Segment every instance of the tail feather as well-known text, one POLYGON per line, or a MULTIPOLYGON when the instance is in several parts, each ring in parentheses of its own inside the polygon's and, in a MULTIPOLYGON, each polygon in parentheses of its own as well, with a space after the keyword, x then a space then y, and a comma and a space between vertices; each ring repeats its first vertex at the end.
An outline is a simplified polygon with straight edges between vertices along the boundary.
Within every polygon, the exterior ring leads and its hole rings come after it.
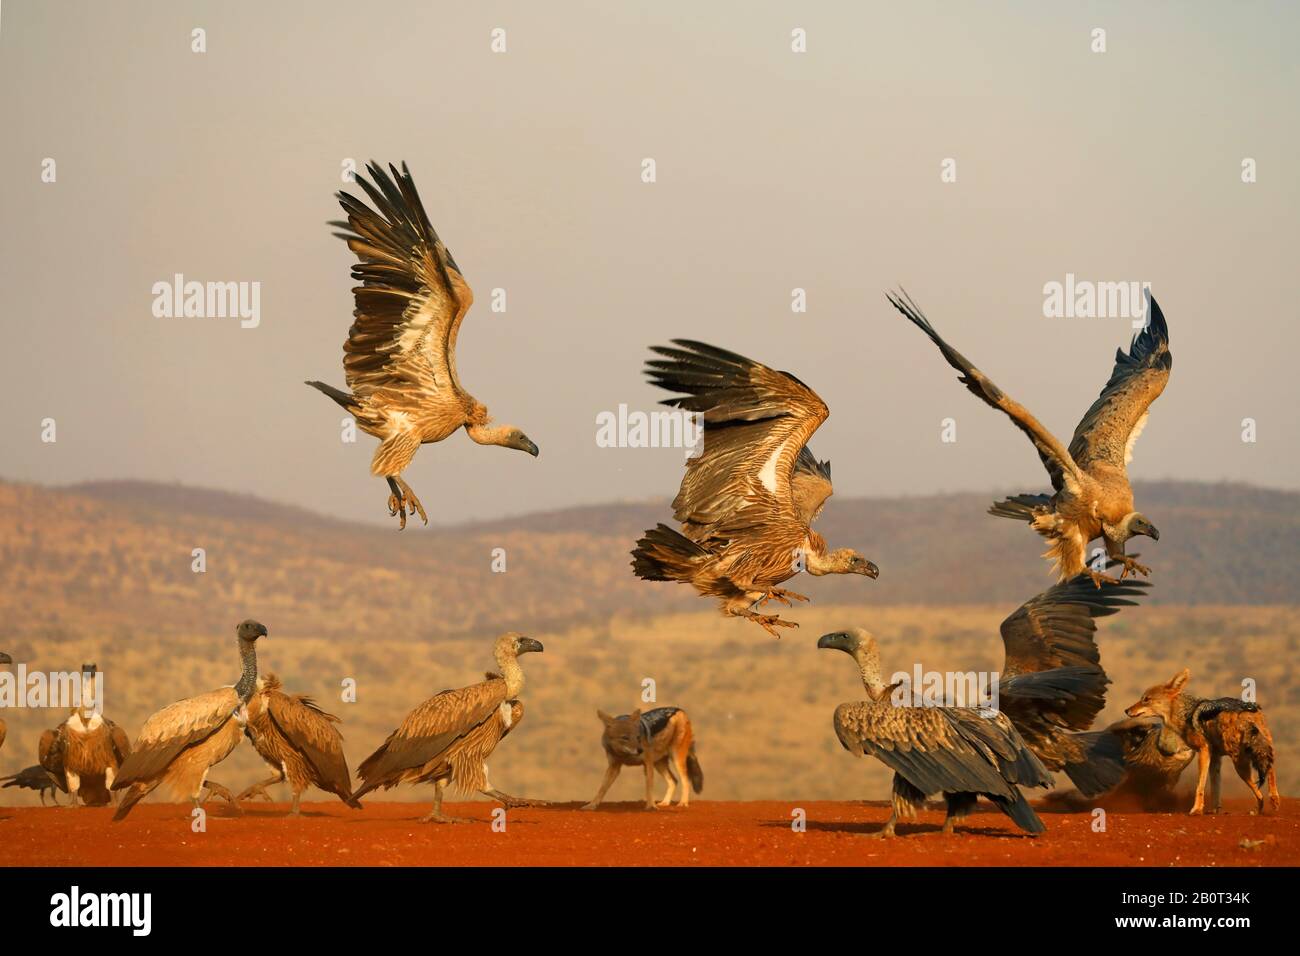
POLYGON ((315 388, 333 400, 343 408, 355 412, 358 406, 354 397, 350 394, 320 381, 309 380, 304 383, 315 388))
POLYGON ((653 581, 690 581, 700 560, 710 556, 709 552, 677 531, 661 523, 646 532, 632 552, 632 568, 640 579, 653 581))
POLYGON ((1012 496, 994 504, 990 507, 988 513, 995 516, 1010 518, 1014 520, 1032 521, 1039 509, 1050 508, 1051 504, 1051 496, 1044 494, 1021 494, 1012 496))
POLYGON ((687 759, 687 771, 692 788, 697 795, 703 792, 704 781, 703 772, 692 745, 692 747, 687 759))
POLYGON ((1043 833, 1046 829, 1045 825, 1021 793, 1017 790, 1012 798, 995 795, 989 797, 996 806, 1022 829, 1033 834, 1043 833))
POLYGON ((1082 759, 1066 762, 1064 770, 1079 791, 1086 797, 1095 797, 1116 787, 1124 778, 1127 769, 1123 753, 1122 742, 1117 734, 1104 730, 1085 733, 1072 734, 1069 739, 1077 744, 1082 759))

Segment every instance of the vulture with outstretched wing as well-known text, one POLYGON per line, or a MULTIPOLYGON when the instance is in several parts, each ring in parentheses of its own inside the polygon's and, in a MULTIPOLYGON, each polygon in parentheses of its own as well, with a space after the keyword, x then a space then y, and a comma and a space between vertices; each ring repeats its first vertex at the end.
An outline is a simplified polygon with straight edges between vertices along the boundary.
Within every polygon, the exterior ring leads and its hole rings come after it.
POLYGON ((536 802, 510 796, 491 786, 486 762, 497 746, 524 715, 518 696, 524 685, 524 676, 518 661, 520 654, 543 651, 542 643, 513 631, 499 636, 493 650, 499 673, 488 673, 483 681, 466 687, 442 691, 417 706, 379 748, 358 766, 357 775, 364 783, 354 794, 354 801, 377 788, 387 789, 402 783, 432 782, 436 788, 433 808, 420 822, 451 823, 470 822, 443 814, 444 791, 450 784, 463 793, 480 792, 510 807, 528 806, 536 802))
POLYGON ((942 832, 951 833, 959 820, 971 812, 979 796, 985 796, 1024 830, 1037 834, 1046 829, 1018 787, 1050 787, 1050 773, 1022 738, 1005 713, 971 707, 899 706, 890 698, 897 685, 884 685, 876 641, 865 630, 853 629, 823 635, 816 646, 844 651, 856 661, 869 699, 838 705, 832 722, 841 744, 853 754, 874 756, 894 771, 891 815, 880 835, 892 837, 899 818, 914 819, 928 797, 942 792, 948 809, 942 832))
POLYGON ((1004 412, 1033 442, 1050 477, 1055 494, 1021 494, 992 505, 990 514, 1026 521, 1050 543, 1045 556, 1053 561, 1062 582, 1086 570, 1097 585, 1114 578, 1087 566, 1087 545, 1101 536, 1108 558, 1123 565, 1120 579, 1133 572, 1149 574, 1150 570, 1123 552, 1126 541, 1139 534, 1158 540, 1159 532, 1145 516, 1136 510, 1126 468, 1135 442, 1144 427, 1151 404, 1161 395, 1168 381, 1172 364, 1167 324, 1157 302, 1147 292, 1147 324, 1133 339, 1128 354, 1118 349, 1112 374, 1100 395, 1080 421, 1068 449, 1025 408, 1003 392, 974 365, 942 339, 906 292, 887 295, 890 302, 934 342, 969 390, 987 404, 1004 412))
POLYGON ((351 276, 362 284, 354 288, 355 319, 343 348, 347 392, 318 381, 307 381, 348 411, 362 430, 381 440, 371 463, 372 475, 385 477, 390 489, 389 510, 405 528, 408 513, 417 513, 427 525, 425 509, 401 476, 421 444, 443 441, 462 427, 474 442, 522 450, 537 457, 539 448, 516 426, 492 424, 486 407, 463 388, 456 372, 456 345, 459 328, 474 296, 451 254, 432 227, 405 164, 400 171, 370 163, 367 168, 373 183, 359 175, 355 177, 374 207, 342 190, 337 197, 348 219, 332 223, 358 259, 351 276))
POLYGON ((1006 656, 998 687, 998 707, 1010 719, 1027 744, 1050 771, 1064 771, 1083 795, 1091 797, 1111 789, 1122 780, 1125 770, 1123 755, 1105 731, 1086 732, 1105 705, 1105 693, 1110 681, 1102 667, 1096 641, 1096 619, 1117 613, 1124 606, 1133 606, 1151 585, 1133 580, 1096 589, 1089 575, 1081 574, 1067 582, 1057 584, 1023 604, 1002 622, 1000 629, 1006 656))
POLYGON ((632 553, 634 571, 642 580, 688 582, 702 595, 719 598, 722 614, 750 619, 775 635, 776 626, 798 626, 775 615, 760 614, 758 609, 772 599, 787 604, 808 598, 777 586, 805 569, 811 574, 852 573, 878 577, 878 567, 850 548, 830 551, 824 538, 809 527, 832 492, 829 463, 818 461, 806 444, 830 412, 825 404, 808 386, 789 373, 777 371, 732 352, 690 340, 674 340, 675 347, 652 348, 662 358, 649 360, 646 368, 652 384, 680 394, 661 403, 699 416, 703 426, 703 451, 690 459, 673 507, 681 532, 662 524, 646 532, 632 553))
POLYGON ((361 807, 351 796, 351 778, 343 748, 342 736, 336 726, 340 718, 321 709, 310 696, 284 693, 280 679, 273 672, 257 679, 257 690, 248 703, 245 733, 258 753, 274 772, 272 776, 247 788, 237 796, 237 801, 259 796, 271 800, 265 787, 288 781, 292 794, 291 815, 300 815, 300 795, 312 785, 334 794, 355 809, 361 807))

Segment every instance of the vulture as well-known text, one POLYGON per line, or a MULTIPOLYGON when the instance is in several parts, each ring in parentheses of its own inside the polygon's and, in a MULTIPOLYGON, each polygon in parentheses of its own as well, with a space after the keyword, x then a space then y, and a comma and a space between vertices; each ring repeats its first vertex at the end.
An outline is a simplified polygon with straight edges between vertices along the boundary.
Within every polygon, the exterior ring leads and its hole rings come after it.
MULTIPOLYGON (((3 747, 4 742, 6 735, 6 723, 0 718, 0 747, 3 747)), ((12 664, 12 659, 9 654, 0 651, 0 664, 12 664)))
POLYGON ((882 678, 879 654, 874 638, 860 628, 822 635, 817 647, 841 650, 853 657, 859 669, 869 700, 838 705, 832 724, 843 747, 855 755, 873 755, 894 771, 890 817, 879 836, 892 838, 899 817, 914 819, 928 796, 943 792, 948 810, 942 832, 952 833, 957 821, 971 812, 980 794, 988 798, 1023 830, 1037 835, 1046 829, 1018 787, 1049 787, 1052 781, 1048 770, 1028 746, 1004 712, 974 708, 895 706, 890 696, 897 685, 886 686, 882 678))
POLYGON ((390 164, 388 173, 373 161, 367 168, 373 182, 356 175, 372 206, 342 190, 337 196, 348 220, 330 223, 360 261, 353 266, 355 319, 343 348, 347 392, 316 380, 307 382, 348 411, 362 430, 381 441, 371 462, 371 474, 384 477, 391 491, 387 506, 405 528, 408 514, 417 513, 427 525, 427 512, 402 476, 421 444, 441 442, 463 427, 473 442, 521 450, 536 457, 540 450, 517 426, 492 424, 486 407, 463 388, 458 377, 455 352, 459 327, 474 297, 452 255, 430 223, 405 162, 400 172, 390 164))
POLYGON ((354 795, 355 800, 378 788, 388 789, 400 783, 434 782, 435 790, 434 808, 419 822, 454 823, 470 821, 445 815, 442 810, 444 791, 450 783, 463 793, 480 792, 510 807, 528 806, 533 802, 509 796, 490 786, 486 761, 498 744, 522 718, 523 708, 518 696, 524 684, 524 676, 517 658, 520 654, 544 651, 541 642, 511 631, 495 640, 494 655, 500 673, 487 673, 485 681, 465 687, 443 691, 416 707, 378 749, 359 765, 357 774, 364 784, 354 795))
POLYGON ((721 614, 751 620, 776 637, 775 627, 794 627, 798 624, 759 611, 769 601, 809 600, 804 596, 777 586, 804 570, 815 576, 843 572, 878 578, 879 568, 850 547, 832 551, 811 525, 832 493, 829 462, 819 462, 806 443, 830 413, 824 401, 791 373, 776 371, 740 355, 699 342, 678 339, 672 347, 652 347, 661 358, 648 361, 646 371, 653 385, 680 394, 661 403, 700 415, 703 425, 703 451, 690 459, 673 507, 681 532, 662 524, 644 533, 632 553, 634 573, 643 580, 688 583, 702 596, 719 598, 721 614))
MULTIPOLYGON (((38 758, 40 765, 57 780, 62 781, 62 788, 72 796, 71 806, 76 807, 79 796, 86 806, 104 806, 111 802, 111 791, 117 771, 130 752, 129 738, 122 728, 93 709, 86 707, 74 707, 69 716, 53 730, 44 731, 39 741, 38 758)), ((83 680, 94 681, 97 670, 96 664, 87 664, 82 667, 83 680)))
POLYGON ((1083 795, 1091 797, 1111 789, 1122 780, 1126 768, 1121 751, 1107 744, 1110 736, 1103 730, 1084 734, 1104 707, 1106 687, 1111 683, 1102 667, 1095 639, 1097 618, 1113 615, 1122 607, 1134 605, 1151 585, 1131 580, 1097 589, 1088 574, 1081 574, 1028 600, 1002 622, 1000 629, 1006 655, 998 686, 998 708, 1008 717, 1027 745, 1050 771, 1064 771, 1083 795))
POLYGON ((248 703, 245 732, 257 752, 275 772, 269 778, 246 789, 236 799, 243 800, 259 795, 270 801, 266 786, 288 781, 292 790, 291 815, 299 816, 301 792, 314 785, 336 795, 353 807, 361 808, 351 797, 350 774, 342 746, 342 737, 335 726, 339 718, 322 710, 310 696, 285 694, 280 680, 274 673, 257 680, 257 690, 248 703))
POLYGON ((39 765, 32 765, 12 775, 0 777, 0 788, 6 788, 17 787, 23 789, 35 790, 39 792, 42 806, 46 806, 46 792, 49 791, 54 804, 58 806, 57 791, 63 788, 62 784, 52 775, 39 765))
POLYGON ((1186 801, 1180 801, 1174 789, 1185 768, 1194 760, 1196 753, 1158 716, 1121 719, 1106 728, 1106 733, 1121 750, 1127 773, 1121 784, 1113 791, 1116 797, 1132 796, 1145 812, 1169 812, 1186 808, 1186 801))
POLYGON ((248 715, 247 706, 256 689, 257 672, 255 642, 268 633, 266 627, 251 619, 241 622, 236 629, 242 672, 237 683, 170 704, 150 717, 142 728, 131 753, 119 768, 112 790, 129 788, 112 819, 123 820, 138 801, 160 786, 175 796, 192 799, 197 808, 203 788, 224 798, 239 812, 239 806, 233 794, 223 786, 207 779, 210 768, 225 759, 239 743, 248 715))
POLYGON ((969 390, 987 404, 1004 412, 1032 441, 1051 479, 1055 494, 1019 494, 991 506, 992 515, 1026 521, 1050 543, 1043 556, 1052 561, 1062 582, 1087 571, 1098 587, 1111 577, 1087 566, 1087 545, 1101 536, 1108 558, 1123 565, 1120 579, 1135 571, 1149 576, 1151 570, 1124 553, 1127 540, 1140 534, 1159 540, 1158 529, 1135 506, 1127 469, 1134 445, 1147 420, 1149 408, 1165 389, 1172 366, 1167 324, 1156 300, 1147 293, 1147 324, 1133 339, 1128 353, 1118 350, 1109 381, 1076 427, 1068 449, 1025 408, 1003 392, 973 364, 943 340, 906 292, 888 296, 889 301, 932 340, 969 390))

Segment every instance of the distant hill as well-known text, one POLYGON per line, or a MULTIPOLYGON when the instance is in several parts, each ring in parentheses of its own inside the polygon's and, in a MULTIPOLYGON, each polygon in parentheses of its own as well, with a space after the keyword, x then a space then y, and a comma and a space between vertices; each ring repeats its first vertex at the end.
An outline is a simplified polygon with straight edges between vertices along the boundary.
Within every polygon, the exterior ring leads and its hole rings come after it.
MULTIPOLYGON (((195 628, 256 613, 323 636, 355 634, 358 628, 408 640, 473 633, 509 626, 560 627, 622 615, 647 616, 706 608, 686 586, 638 581, 629 570, 628 552, 641 531, 671 517, 667 502, 597 505, 450 527, 396 529, 349 523, 245 495, 132 480, 58 488, 0 482, 0 582, 11 609, 56 627, 60 616, 85 615, 133 629, 146 626, 195 628), (205 549, 206 573, 191 571, 195 548, 205 549), (504 549, 506 573, 492 571, 494 549, 504 549)), ((1040 540, 1022 524, 985 515, 993 493, 891 499, 832 499, 817 526, 834 545, 853 545, 882 566, 880 580, 801 577, 796 587, 820 604, 1016 604, 1050 583, 1040 540)), ((1138 485, 1136 496, 1163 533, 1159 543, 1142 538, 1137 548, 1155 571, 1152 604, 1288 604, 1300 602, 1295 572, 1300 556, 1300 494, 1238 485, 1158 483, 1138 485)))

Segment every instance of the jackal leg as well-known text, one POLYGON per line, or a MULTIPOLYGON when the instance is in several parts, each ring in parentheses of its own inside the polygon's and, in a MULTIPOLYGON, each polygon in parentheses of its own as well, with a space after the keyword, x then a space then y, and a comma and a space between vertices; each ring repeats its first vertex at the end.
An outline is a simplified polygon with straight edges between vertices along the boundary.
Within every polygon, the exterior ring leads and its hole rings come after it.
POLYGON ((1209 774, 1210 806, 1210 813, 1217 814, 1221 808, 1221 780, 1222 760, 1220 755, 1212 755, 1209 774))
POLYGON ((665 807, 669 806, 676 788, 677 781, 670 767, 670 762, 666 759, 658 764, 657 768, 664 779, 666 783, 666 791, 664 797, 658 804, 659 807, 665 807))
POLYGON ((587 810, 593 810, 597 808, 605 796, 608 790, 621 771, 621 764, 611 761, 608 765, 604 777, 596 795, 591 801, 583 806, 582 809, 587 810))
POLYGON ((1206 781, 1208 776, 1211 761, 1209 745, 1198 748, 1198 780, 1196 788, 1194 802, 1188 815, 1201 815, 1204 811, 1206 781))

